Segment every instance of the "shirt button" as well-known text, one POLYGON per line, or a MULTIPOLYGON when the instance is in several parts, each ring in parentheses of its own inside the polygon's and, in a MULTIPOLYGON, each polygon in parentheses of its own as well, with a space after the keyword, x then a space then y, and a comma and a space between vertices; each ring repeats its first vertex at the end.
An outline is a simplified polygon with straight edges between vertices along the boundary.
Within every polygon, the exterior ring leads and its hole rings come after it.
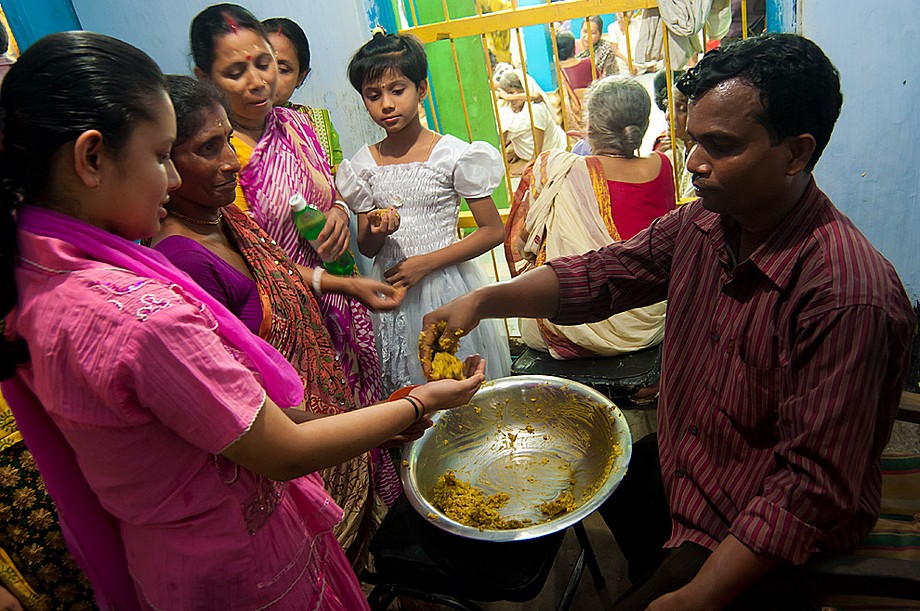
POLYGON ((714 332, 711 334, 711 338, 713 342, 718 342, 720 339, 720 335, 718 332, 714 332))
POLYGON ((675 472, 675 476, 678 478, 684 478, 686 474, 685 473, 683 470, 678 470, 675 472))
POLYGON ((694 425, 689 428, 689 434, 693 436, 697 436, 699 432, 698 427, 694 425))

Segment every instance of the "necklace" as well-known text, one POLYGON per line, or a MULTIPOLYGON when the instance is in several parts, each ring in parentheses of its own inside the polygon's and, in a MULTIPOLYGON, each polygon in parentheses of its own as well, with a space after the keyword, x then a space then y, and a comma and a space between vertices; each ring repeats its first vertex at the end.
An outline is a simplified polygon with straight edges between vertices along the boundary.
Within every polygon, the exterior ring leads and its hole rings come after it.
POLYGON ((216 226, 220 224, 222 220, 222 211, 219 210, 217 218, 213 220, 199 220, 179 213, 173 210, 168 210, 168 213, 180 220, 185 222, 197 225, 201 225, 216 226))
POLYGON ((598 152, 593 154, 596 156, 603 156, 611 158, 616 158, 631 159, 635 157, 623 154, 607 153, 602 152, 598 152))
MULTIPOLYGON (((431 137, 430 135, 429 144, 425 156, 426 162, 430 155, 430 154, 437 139, 437 133, 433 131, 430 131, 431 137)), ((378 156, 383 157, 382 147, 383 141, 379 141, 376 145, 378 156)))

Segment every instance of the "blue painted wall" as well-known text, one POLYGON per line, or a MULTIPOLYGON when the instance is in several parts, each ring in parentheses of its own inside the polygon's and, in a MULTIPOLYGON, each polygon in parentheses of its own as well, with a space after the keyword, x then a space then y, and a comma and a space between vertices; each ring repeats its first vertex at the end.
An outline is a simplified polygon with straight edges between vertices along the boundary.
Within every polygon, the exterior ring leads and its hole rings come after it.
POLYGON ((872 5, 856 0, 798 0, 800 15, 799 31, 820 45, 840 71, 844 101, 842 112, 830 142, 815 171, 818 184, 895 266, 911 299, 920 298, 920 236, 920 108, 920 33, 915 2, 897 2, 872 5))
MULTIPOLYGON (((350 85, 345 74, 348 61, 356 49, 369 39, 368 6, 364 0, 340 0, 334 3, 296 0, 246 0, 242 3, 259 18, 285 16, 299 22, 310 40, 313 71, 302 88, 294 96, 295 101, 328 108, 341 137, 341 143, 346 156, 354 154, 361 145, 378 139, 380 131, 369 119, 360 98, 350 85)), ((136 45, 152 56, 166 72, 189 73, 193 64, 189 56, 188 31, 192 18, 204 8, 217 2, 205 0, 157 0, 153 2, 134 0, 72 0, 75 12, 83 28, 112 35, 136 45)), ((21 0, 33 6, 39 4, 33 0, 21 0)), ((2 0, 5 8, 9 0, 2 0)), ((36 7, 33 12, 42 11, 36 7)))
POLYGON ((35 0, 3 0, 2 6, 18 45, 21 51, 43 36, 55 32, 81 29, 81 25, 70 0, 43 0, 39 3, 35 0))

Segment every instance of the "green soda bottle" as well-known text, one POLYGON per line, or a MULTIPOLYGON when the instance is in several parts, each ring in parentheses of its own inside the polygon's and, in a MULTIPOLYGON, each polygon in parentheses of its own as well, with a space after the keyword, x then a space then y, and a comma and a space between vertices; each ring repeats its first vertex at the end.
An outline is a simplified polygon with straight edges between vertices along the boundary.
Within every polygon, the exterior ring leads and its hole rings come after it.
MULTIPOLYGON (((326 220, 322 211, 308 204, 303 196, 299 194, 295 194, 288 200, 293 212, 295 225, 299 233, 316 249, 319 245, 317 239, 323 229, 326 220)), ((332 274, 340 276, 350 276, 354 274, 355 262, 352 254, 348 249, 337 259, 330 261, 323 260, 323 267, 332 274)))

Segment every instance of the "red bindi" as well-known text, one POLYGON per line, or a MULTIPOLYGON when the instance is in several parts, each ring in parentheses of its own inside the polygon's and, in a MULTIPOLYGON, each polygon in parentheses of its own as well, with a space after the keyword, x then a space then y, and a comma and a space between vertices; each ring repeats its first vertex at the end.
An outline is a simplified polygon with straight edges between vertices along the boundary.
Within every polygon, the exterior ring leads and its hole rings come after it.
POLYGON ((247 55, 246 58, 247 61, 251 61, 252 60, 252 56, 251 55, 247 55))

